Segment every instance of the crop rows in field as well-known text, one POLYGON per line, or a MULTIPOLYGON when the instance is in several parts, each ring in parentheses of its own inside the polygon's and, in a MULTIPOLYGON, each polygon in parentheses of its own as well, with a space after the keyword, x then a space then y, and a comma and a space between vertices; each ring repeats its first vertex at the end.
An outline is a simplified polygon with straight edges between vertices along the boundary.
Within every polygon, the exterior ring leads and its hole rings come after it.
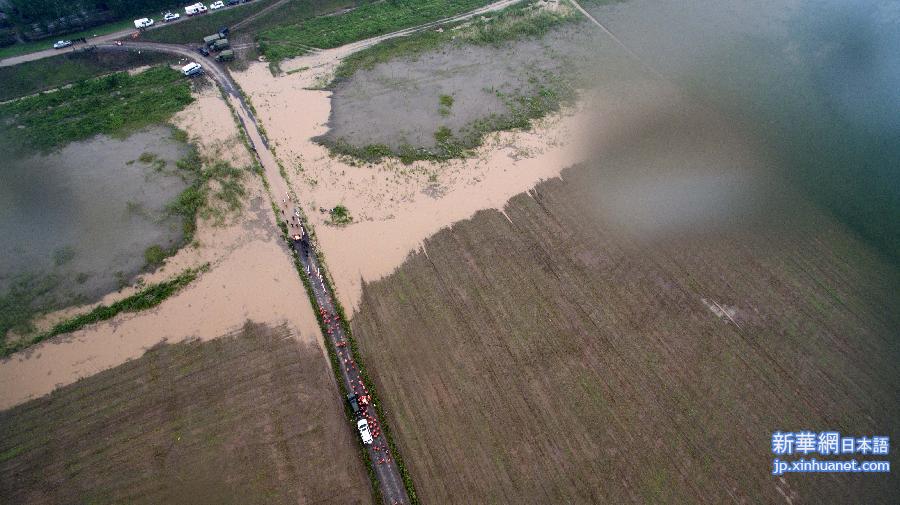
POLYGON ((197 341, 153 347, 143 357, 61 389, 45 397, 0 413, 0 503, 238 503, 371 503, 371 495, 363 466, 358 459, 352 432, 347 429, 334 383, 320 349, 312 344, 299 344, 285 327, 271 328, 248 323, 241 332, 204 343, 197 341))
POLYGON ((392 276, 366 286, 352 329, 378 388, 389 393, 382 401, 424 503, 776 503, 789 496, 795 503, 887 503, 898 489, 889 475, 789 475, 783 480, 771 476, 771 433, 776 430, 837 430, 847 434, 896 434, 898 382, 896 328, 900 327, 897 270, 826 215, 811 210, 807 218, 794 221, 790 233, 738 230, 653 242, 640 242, 609 227, 593 208, 600 177, 582 166, 513 198, 502 212, 486 210, 435 235, 392 276), (731 320, 710 310, 715 302, 727 309, 731 320))

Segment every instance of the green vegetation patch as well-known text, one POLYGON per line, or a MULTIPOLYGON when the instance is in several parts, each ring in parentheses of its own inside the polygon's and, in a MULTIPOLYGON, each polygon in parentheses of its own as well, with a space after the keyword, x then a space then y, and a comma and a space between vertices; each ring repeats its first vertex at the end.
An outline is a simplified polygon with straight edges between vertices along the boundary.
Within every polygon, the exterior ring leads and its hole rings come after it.
POLYGON ((452 107, 454 103, 454 98, 450 95, 441 95, 439 98, 439 113, 443 116, 448 116, 451 112, 452 107))
POLYGON ((274 28, 261 32, 258 37, 261 52, 270 60, 276 61, 297 56, 306 53, 310 47, 317 48, 331 48, 359 40, 434 21, 469 11, 488 4, 490 0, 392 0, 363 5, 345 14, 319 17, 292 25, 274 28))
POLYGON ((79 82, 72 86, 55 92, 32 96, 0 105, 0 133, 20 141, 22 145, 33 150, 48 151, 74 141, 86 139, 96 134, 123 135, 150 124, 164 123, 175 113, 193 101, 189 84, 180 73, 167 67, 159 66, 133 76, 123 71, 103 77, 79 82))
POLYGON ((332 224, 339 225, 343 225, 350 224, 353 220, 352 216, 346 206, 340 204, 331 209, 330 214, 330 219, 332 224))
POLYGON ((140 66, 155 65, 172 59, 167 55, 153 52, 112 52, 97 51, 89 53, 76 52, 18 64, 13 66, 0 67, 0 102, 60 87, 106 74, 140 66))
POLYGON ((199 155, 195 148, 190 153, 176 164, 179 170, 194 176, 194 183, 184 190, 177 199, 168 205, 167 210, 171 215, 177 215, 183 218, 185 242, 192 240, 196 227, 196 218, 211 219, 217 224, 222 224, 228 215, 238 212, 242 209, 242 200, 247 192, 242 182, 247 170, 235 167, 224 161, 205 159, 199 155))
MULTIPOLYGON (((197 278, 200 273, 209 270, 207 264, 199 268, 186 270, 174 278, 170 280, 148 286, 135 294, 109 305, 101 305, 91 311, 74 317, 58 324, 49 330, 29 338, 25 338, 12 342, 3 341, 0 345, 0 358, 8 356, 13 353, 42 341, 64 333, 69 333, 80 329, 90 324, 110 319, 123 312, 136 312, 157 306, 168 297, 174 294, 197 278)), ((0 301, 0 308, 6 309, 2 301, 0 301)), ((5 309, 0 312, 5 314, 5 309)))

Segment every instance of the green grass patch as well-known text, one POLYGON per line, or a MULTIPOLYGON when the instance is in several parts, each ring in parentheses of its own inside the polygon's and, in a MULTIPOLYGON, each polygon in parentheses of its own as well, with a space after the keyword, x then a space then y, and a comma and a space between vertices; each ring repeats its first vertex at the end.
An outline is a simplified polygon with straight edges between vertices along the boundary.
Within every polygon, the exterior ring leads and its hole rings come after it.
POLYGON ((306 53, 309 47, 322 48, 329 48, 438 20, 478 8, 490 3, 490 0, 390 0, 363 5, 350 12, 341 15, 317 17, 300 23, 269 29, 261 32, 258 37, 261 52, 272 62, 297 56, 306 53))
POLYGON ((148 267, 155 267, 161 265, 167 256, 165 249, 158 245, 154 245, 147 248, 144 253, 145 262, 148 267))
POLYGON ((1 453, 0 454, 0 463, 8 461, 14 458, 20 454, 25 450, 25 445, 17 445, 1 453))
POLYGON ((49 330, 29 338, 25 338, 9 343, 4 341, 0 347, 0 359, 42 341, 64 333, 69 333, 80 329, 90 324, 110 319, 123 312, 136 312, 154 307, 195 280, 200 273, 208 270, 209 265, 205 264, 199 268, 186 270, 173 279, 156 284, 150 285, 133 295, 109 305, 101 305, 89 312, 81 314, 58 324, 49 330))
POLYGON ((164 54, 145 51, 139 54, 135 52, 96 52, 88 53, 71 53, 0 68, 0 102, 65 86, 76 82, 135 67, 156 64, 171 61, 171 57, 164 54))
POLYGON ((86 139, 96 134, 125 135, 147 125, 164 123, 175 113, 193 101, 189 84, 180 73, 167 67, 159 66, 133 76, 123 71, 103 77, 79 82, 72 86, 55 92, 32 96, 0 105, 0 133, 30 149, 46 152, 71 142, 86 139))
POLYGON ((448 116, 451 112, 452 107, 454 103, 454 98, 450 95, 441 95, 439 98, 439 113, 443 116, 448 116))
POLYGON ((331 209, 330 214, 330 220, 332 224, 340 226, 352 223, 353 219, 348 210, 344 205, 340 204, 331 209))
POLYGON ((187 188, 172 202, 167 207, 167 212, 171 215, 181 216, 183 223, 183 242, 187 243, 193 240, 198 217, 213 220, 215 224, 222 224, 228 215, 238 212, 242 209, 242 202, 246 192, 243 181, 247 170, 231 166, 228 162, 217 160, 206 160, 199 155, 196 149, 192 149, 190 153, 176 163, 177 168, 193 177, 193 183, 187 188))

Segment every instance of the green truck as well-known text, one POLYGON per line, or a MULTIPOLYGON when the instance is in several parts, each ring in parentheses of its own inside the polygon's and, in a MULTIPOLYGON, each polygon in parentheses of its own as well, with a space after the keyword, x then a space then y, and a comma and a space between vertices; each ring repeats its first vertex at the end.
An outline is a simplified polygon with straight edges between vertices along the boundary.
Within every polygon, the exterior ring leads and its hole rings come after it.
POLYGON ((214 51, 219 51, 227 49, 230 47, 229 42, 227 38, 221 38, 215 41, 214 41, 210 48, 214 51))
POLYGON ((221 33, 217 33, 217 34, 207 36, 203 38, 204 45, 208 47, 212 47, 214 43, 218 41, 219 40, 224 38, 222 34, 221 33))
POLYGON ((232 61, 234 58, 234 51, 230 49, 225 49, 215 56, 216 61, 223 62, 232 61))

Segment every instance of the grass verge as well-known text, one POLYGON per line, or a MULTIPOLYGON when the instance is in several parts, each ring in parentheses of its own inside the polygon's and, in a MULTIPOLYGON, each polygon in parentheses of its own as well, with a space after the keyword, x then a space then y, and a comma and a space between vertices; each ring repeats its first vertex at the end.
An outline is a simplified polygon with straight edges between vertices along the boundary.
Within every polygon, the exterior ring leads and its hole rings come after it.
POLYGON ((0 106, 0 132, 9 138, 16 139, 26 148, 46 152, 70 142, 85 139, 97 134, 124 135, 151 124, 166 123, 173 114, 192 102, 190 86, 178 72, 162 65, 133 76, 123 71, 103 77, 79 82, 72 86, 55 92, 26 97, 0 106))
POLYGON ((110 305, 101 305, 89 312, 79 315, 57 324, 50 329, 33 337, 19 340, 11 343, 4 342, 0 350, 0 358, 3 358, 42 341, 66 333, 70 333, 91 324, 110 319, 123 312, 137 312, 154 307, 189 284, 197 278, 199 274, 208 271, 210 264, 205 264, 199 268, 186 270, 174 278, 170 280, 148 286, 135 294, 110 305))
POLYGON ((71 53, 6 67, 0 67, 0 102, 57 88, 110 73, 141 66, 158 64, 171 61, 169 56, 161 53, 147 52, 97 52, 87 53, 71 53))

